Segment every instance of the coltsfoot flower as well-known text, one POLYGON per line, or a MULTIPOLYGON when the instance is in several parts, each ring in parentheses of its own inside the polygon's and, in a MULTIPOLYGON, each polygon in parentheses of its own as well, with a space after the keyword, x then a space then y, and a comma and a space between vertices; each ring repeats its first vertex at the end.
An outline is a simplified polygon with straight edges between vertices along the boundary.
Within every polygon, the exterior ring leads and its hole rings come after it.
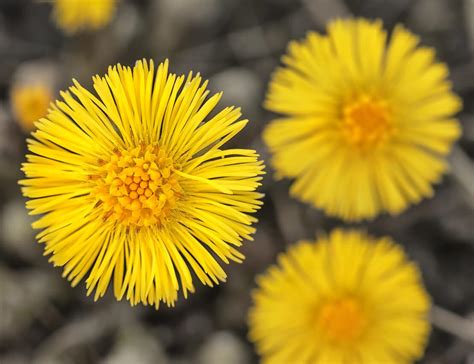
POLYGON ((56 23, 65 33, 71 34, 86 30, 90 30, 94 31, 104 27, 110 22, 116 10, 117 0, 53 0, 53 16, 56 23))
POLYGON ((211 286, 225 280, 227 275, 216 260, 241 262, 244 257, 236 248, 256 230, 251 226, 256 220, 251 214, 259 208, 261 194, 256 191, 263 172, 263 164, 254 150, 240 149, 226 149, 222 146, 244 128, 248 120, 239 120, 240 110, 229 106, 210 117, 222 94, 208 98, 207 84, 199 75, 177 76, 168 72, 168 60, 160 65, 156 73, 152 62, 138 61, 133 69, 119 65, 110 68, 104 77, 95 76, 92 81, 96 94, 91 93, 76 82, 51 109, 49 114, 37 123, 38 129, 28 141, 29 154, 23 168, 27 179, 20 181, 31 214, 42 215, 32 226, 42 230, 37 237, 45 246, 45 254, 51 254, 50 260, 55 266, 64 266, 64 275, 75 286, 87 275, 87 293, 95 292, 95 299, 103 296, 112 280, 116 299, 128 298, 133 306, 138 303, 159 305, 160 301, 173 305, 180 289, 185 296, 194 290, 192 271, 203 284, 211 286))
POLYGON ((257 281, 259 286, 253 293, 254 304, 249 313, 250 339, 254 341, 264 363, 312 363, 316 364, 371 363, 410 363, 422 356, 430 329, 428 318, 430 300, 423 286, 419 271, 415 265, 408 261, 402 249, 388 238, 374 239, 360 232, 336 230, 328 237, 321 238, 315 242, 303 241, 289 248, 288 252, 280 255, 278 265, 270 267, 257 281))
POLYGON ((275 72, 270 83, 265 105, 270 110, 285 115, 270 124, 264 132, 264 139, 273 155, 272 162, 278 177, 287 177, 295 179, 290 191, 293 196, 324 210, 328 214, 348 220, 370 219, 383 212, 398 214, 410 205, 433 195, 433 186, 447 169, 445 158, 453 142, 460 136, 460 127, 453 115, 461 109, 460 99, 452 93, 446 65, 436 62, 434 49, 419 46, 419 38, 400 26, 396 26, 389 41, 381 21, 353 20, 337 20, 330 23, 326 37, 312 32, 301 42, 291 42, 287 53, 282 60, 285 65, 275 72))
POLYGON ((34 123, 42 117, 46 116, 49 106, 52 101, 52 92, 50 88, 42 84, 26 84, 22 85, 17 85, 13 87, 10 97, 11 108, 15 118, 21 127, 26 132, 31 132, 34 128, 34 123))

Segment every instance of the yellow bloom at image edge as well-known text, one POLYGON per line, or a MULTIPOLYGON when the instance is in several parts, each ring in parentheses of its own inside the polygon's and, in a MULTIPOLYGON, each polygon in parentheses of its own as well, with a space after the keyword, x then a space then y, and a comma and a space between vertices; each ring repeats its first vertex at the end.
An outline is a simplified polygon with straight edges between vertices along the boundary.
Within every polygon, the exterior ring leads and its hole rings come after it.
POLYGON ((50 88, 42 84, 34 84, 30 85, 24 84, 26 85, 19 85, 13 86, 10 98, 12 111, 16 120, 25 132, 33 131, 35 122, 46 115, 51 102, 52 102, 52 92, 50 88))
POLYGON ((249 312, 249 337, 255 344, 263 363, 304 363, 323 364, 412 363, 423 355, 430 329, 428 317, 430 299, 424 288, 419 271, 415 265, 408 261, 402 249, 389 238, 374 239, 361 232, 336 230, 327 237, 321 237, 316 242, 304 241, 298 243, 279 256, 277 265, 271 267, 257 279, 258 287, 253 293, 253 305, 249 312))
POLYGON ((239 108, 227 107, 210 117, 222 94, 208 96, 207 83, 198 75, 178 76, 168 72, 168 61, 160 64, 156 72, 152 62, 138 61, 133 69, 119 65, 110 67, 105 77, 93 77, 94 95, 76 82, 40 121, 28 144, 29 154, 22 168, 27 178, 20 182, 31 214, 40 216, 32 227, 43 230, 36 236, 54 265, 64 267, 63 275, 75 286, 86 276, 87 294, 95 292, 95 300, 104 295, 110 282, 117 300, 125 297, 134 305, 139 303, 159 305, 160 301, 173 306, 181 289, 184 296, 195 290, 192 273, 205 285, 214 286, 227 277, 217 260, 240 262, 245 258, 238 250, 244 239, 251 240, 256 219, 252 214, 261 207, 261 194, 256 191, 263 172, 263 164, 254 150, 222 148, 224 144, 242 130, 248 121, 239 119, 241 114, 239 108))
POLYGON ((94 31, 104 27, 110 22, 115 13, 117 5, 117 0, 53 0, 53 16, 56 23, 65 33, 72 34, 79 32, 79 31, 90 30, 94 31))
POLYGON ((327 36, 311 32, 302 42, 292 41, 289 45, 287 54, 282 58, 284 65, 276 70, 270 83, 265 103, 266 108, 284 115, 269 124, 263 134, 264 140, 272 154, 271 162, 278 177, 294 178, 290 194, 323 210, 328 214, 352 221, 373 218, 381 213, 399 214, 409 206, 433 195, 433 184, 439 182, 447 167, 446 157, 453 143, 460 136, 460 126, 454 115, 461 109, 461 101, 451 90, 447 66, 435 60, 435 51, 431 48, 419 46, 419 38, 400 25, 396 26, 390 38, 380 22, 361 19, 335 20, 327 26, 327 36))

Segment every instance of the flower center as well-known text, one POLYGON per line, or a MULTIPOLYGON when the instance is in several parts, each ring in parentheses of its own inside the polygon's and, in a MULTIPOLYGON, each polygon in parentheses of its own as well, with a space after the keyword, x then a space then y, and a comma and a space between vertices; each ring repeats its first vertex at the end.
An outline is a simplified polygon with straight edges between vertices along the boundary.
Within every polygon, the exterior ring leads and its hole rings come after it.
POLYGON ((168 220, 178 201, 183 196, 183 191, 178 181, 178 177, 175 172, 178 168, 162 149, 157 146, 140 146, 130 150, 115 151, 107 161, 99 161, 100 165, 99 173, 89 177, 97 183, 91 194, 98 200, 97 204, 104 209, 104 219, 116 221, 126 226, 139 226, 162 225, 168 220))
POLYGON ((361 306, 358 301, 349 297, 340 299, 328 301, 321 307, 318 316, 318 322, 321 329, 331 341, 340 342, 349 342, 358 338, 363 332, 367 324, 367 318, 361 306))
POLYGON ((391 123, 389 110, 386 102, 382 100, 378 100, 366 95, 364 95, 355 101, 348 103, 343 110, 343 133, 346 139, 351 145, 355 146, 359 149, 364 150, 370 149, 378 145, 389 137, 392 133, 394 128, 391 123))

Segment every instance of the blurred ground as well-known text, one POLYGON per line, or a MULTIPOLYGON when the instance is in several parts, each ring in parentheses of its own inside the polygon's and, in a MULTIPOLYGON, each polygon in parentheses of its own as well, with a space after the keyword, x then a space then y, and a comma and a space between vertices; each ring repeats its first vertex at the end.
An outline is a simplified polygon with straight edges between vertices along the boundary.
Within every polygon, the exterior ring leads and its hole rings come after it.
MULTIPOLYGON (((117 303, 110 294, 98 303, 86 297, 84 283, 73 289, 60 276, 60 270, 52 267, 42 255, 42 247, 35 243, 16 180, 21 177, 19 167, 24 155, 24 135, 14 121, 9 108, 9 91, 14 73, 27 62, 53 65, 57 87, 64 89, 73 77, 89 86, 91 74, 104 72, 110 63, 132 64, 138 58, 152 58, 158 62, 169 56, 173 72, 200 71, 210 82, 212 91, 224 90, 224 99, 220 105, 233 104, 242 106, 244 115, 252 120, 246 129, 233 143, 257 149, 268 160, 260 138, 261 129, 273 117, 261 108, 266 83, 289 40, 301 38, 309 29, 322 30, 330 17, 352 14, 382 18, 388 29, 401 22, 420 35, 423 43, 436 48, 440 59, 450 64, 454 88, 464 99, 464 110, 460 116, 464 131, 451 173, 445 177, 434 198, 424 202, 396 218, 383 217, 362 226, 375 235, 392 235, 421 266, 427 287, 435 303, 464 317, 474 317, 474 196, 473 192, 474 124, 474 0, 303 0, 158 0, 122 1, 115 19, 109 27, 97 33, 70 37, 63 36, 50 21, 50 5, 46 2, 31 2, 23 0, 0 0, 0 338, 0 363, 5 364, 159 363, 182 364, 188 363, 233 364, 258 362, 252 347, 246 340, 245 316, 255 275, 265 269, 286 246, 302 238, 312 238, 316 232, 342 225, 341 221, 327 218, 321 213, 288 197, 288 181, 273 182, 269 166, 263 189, 266 195, 255 241, 244 246, 245 264, 226 267, 229 275, 228 282, 214 289, 198 286, 197 292, 186 301, 180 301, 175 309, 130 308, 126 302, 117 303)), ((474 363, 474 346, 434 328, 423 363, 443 364, 474 363)))

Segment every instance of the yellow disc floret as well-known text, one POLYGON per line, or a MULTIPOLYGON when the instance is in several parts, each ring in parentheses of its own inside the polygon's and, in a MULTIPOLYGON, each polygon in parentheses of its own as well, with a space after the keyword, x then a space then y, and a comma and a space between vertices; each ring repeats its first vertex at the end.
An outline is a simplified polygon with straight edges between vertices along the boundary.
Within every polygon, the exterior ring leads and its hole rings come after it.
POLYGON ((391 122, 387 103, 383 101, 377 100, 366 95, 364 95, 355 101, 348 103, 343 109, 343 129, 344 135, 349 143, 361 150, 368 151, 372 149, 387 139, 393 132, 393 126, 391 122))
POLYGON ((344 297, 342 298, 330 300, 322 305, 317 312, 318 322, 322 330, 330 340, 342 343, 356 340, 363 332, 367 323, 366 315, 359 300, 352 297, 344 297))
POLYGON ((173 171, 177 168, 163 150, 157 146, 140 146, 130 150, 116 151, 108 161, 100 161, 102 172, 98 175, 90 175, 91 179, 95 181, 97 185, 92 193, 98 200, 104 211, 104 219, 109 219, 117 221, 126 226, 138 226, 163 225, 170 216, 176 205, 177 201, 181 198, 183 191, 178 181, 178 175, 173 171))

